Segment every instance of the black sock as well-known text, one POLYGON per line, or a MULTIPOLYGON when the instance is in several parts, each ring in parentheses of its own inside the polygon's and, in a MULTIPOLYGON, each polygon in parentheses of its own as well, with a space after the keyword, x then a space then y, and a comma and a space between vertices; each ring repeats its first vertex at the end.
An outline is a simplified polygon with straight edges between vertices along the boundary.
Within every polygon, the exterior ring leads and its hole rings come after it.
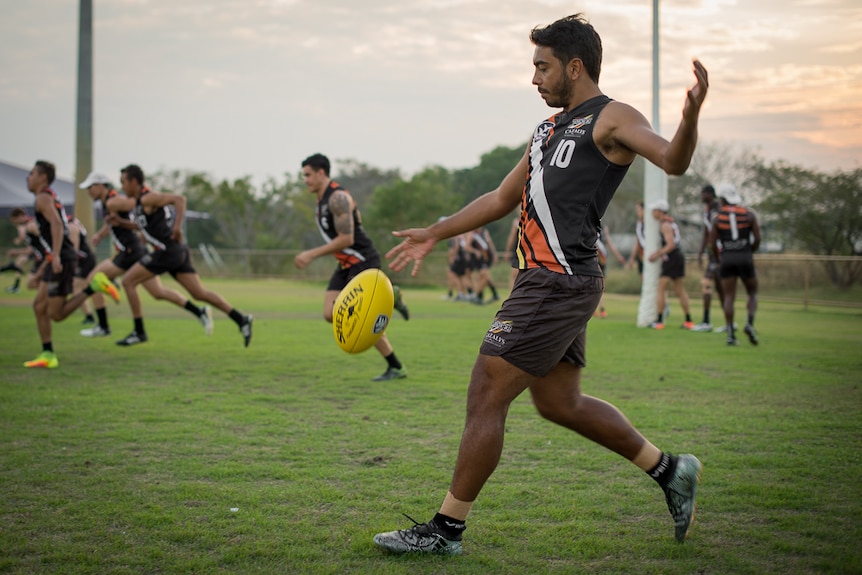
POLYGON ((198 307, 189 300, 186 301, 184 308, 199 318, 203 314, 202 309, 198 307))
POLYGON ((42 346, 43 352, 53 352, 53 347, 52 342, 48 341, 50 342, 43 342, 42 346))
POLYGON ((96 313, 98 317, 99 324, 103 329, 108 330, 110 325, 108 324, 106 308, 97 308, 96 313))
POLYGON ((433 521, 442 532, 446 535, 448 539, 460 539, 462 533, 466 528, 465 521, 458 520, 440 513, 436 513, 433 519, 433 521))
POLYGON ((752 326, 753 328, 754 321, 754 317, 753 315, 749 315, 748 318, 748 324, 752 326))
POLYGON ((687 322, 691 322, 691 317, 690 313, 686 313, 685 317, 685 321, 687 322))
POLYGON ((664 314, 660 313, 658 315, 657 323, 663 323, 663 315, 664 314))
POLYGON ((498 293, 494 285, 489 283, 488 286, 490 288, 491 292, 493 298, 498 298, 498 293))
POLYGON ((20 286, 20 277, 16 277, 16 278, 13 285, 13 289, 18 289, 20 286))
POLYGON ((673 476, 677 462, 677 457, 670 454, 662 452, 659 462, 651 469, 647 472, 652 478, 658 482, 661 487, 666 487, 668 483, 673 476))
POLYGON ((88 295, 88 296, 92 296, 95 292, 92 287, 88 284, 82 291, 88 295))
POLYGON ((393 351, 390 355, 385 357, 389 367, 396 369, 400 369, 403 367, 393 351))
POLYGON ((710 309, 705 307, 704 309, 703 318, 703 323, 709 324, 710 322, 710 309))
POLYGON ((145 333, 143 319, 142 317, 140 318, 134 318, 135 332, 139 335, 144 335, 145 333))
POLYGON ((91 323, 95 321, 95 319, 92 313, 89 313, 85 314, 85 321, 89 323, 91 323))
POLYGON ((237 325, 241 327, 246 321, 245 316, 244 316, 234 308, 232 308, 228 315, 237 325))

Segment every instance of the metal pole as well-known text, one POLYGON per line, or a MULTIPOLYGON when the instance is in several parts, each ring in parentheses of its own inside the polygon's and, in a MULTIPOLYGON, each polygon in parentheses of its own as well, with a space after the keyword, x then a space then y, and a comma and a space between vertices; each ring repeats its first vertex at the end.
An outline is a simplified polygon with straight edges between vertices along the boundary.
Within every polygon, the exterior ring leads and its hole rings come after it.
MULTIPOLYGON (((641 295, 639 304, 637 325, 644 328, 657 319, 658 313, 656 302, 661 262, 648 262, 648 255, 660 247, 659 226, 647 206, 656 200, 667 198, 667 174, 649 161, 645 165, 644 190, 644 232, 646 244, 644 251, 644 262, 641 295)), ((655 131, 660 134, 659 59, 659 0, 653 0, 652 75, 652 124, 655 131)))
POLYGON ((80 0, 79 16, 78 64, 76 132, 75 211, 75 215, 90 233, 94 233, 94 215, 92 201, 86 191, 77 187, 86 177, 92 169, 93 161, 93 102, 92 27, 92 0, 80 0))

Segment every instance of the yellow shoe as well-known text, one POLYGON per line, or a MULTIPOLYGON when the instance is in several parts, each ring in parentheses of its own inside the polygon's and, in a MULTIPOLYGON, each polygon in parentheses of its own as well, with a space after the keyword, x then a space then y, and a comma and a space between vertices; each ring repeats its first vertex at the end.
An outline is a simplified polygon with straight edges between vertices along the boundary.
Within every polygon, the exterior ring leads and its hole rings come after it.
POLYGON ((104 272, 97 272, 94 276, 90 283, 91 289, 109 295, 117 304, 120 300, 120 296, 117 288, 104 272))
POLYGON ((59 367, 59 360, 54 352, 44 351, 36 358, 23 364, 26 368, 47 368, 51 369, 59 367))

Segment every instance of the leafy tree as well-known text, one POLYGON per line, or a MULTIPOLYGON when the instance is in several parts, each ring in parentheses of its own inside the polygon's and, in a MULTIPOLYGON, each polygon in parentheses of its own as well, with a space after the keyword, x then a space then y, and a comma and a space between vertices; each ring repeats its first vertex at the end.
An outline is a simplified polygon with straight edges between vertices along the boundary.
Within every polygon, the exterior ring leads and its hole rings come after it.
MULTIPOLYGON (((763 199, 756 205, 763 219, 782 233, 786 244, 817 254, 846 256, 862 254, 862 169, 826 174, 779 162, 756 166, 749 187, 763 199)), ((862 274, 862 264, 856 261, 846 265, 824 259, 824 264, 834 285, 841 288, 849 288, 862 274)))
POLYGON ((449 171, 441 167, 429 167, 406 181, 400 180, 378 187, 375 191, 363 222, 367 230, 383 253, 396 242, 391 235, 392 230, 429 225, 438 217, 448 215, 460 208, 462 199, 453 192, 452 177, 449 171))
MULTIPOLYGON (((452 184, 454 193, 460 198, 460 208, 487 192, 495 189, 520 160, 527 146, 526 141, 524 144, 512 147, 499 146, 481 156, 479 166, 455 171, 452 175, 452 184)), ((511 218, 505 217, 487 226, 495 245, 502 251, 509 233, 511 218)))
POLYGON ((349 191, 362 212, 368 206, 371 196, 378 187, 402 180, 399 170, 382 170, 353 159, 338 159, 335 163, 337 169, 333 169, 333 179, 349 191))

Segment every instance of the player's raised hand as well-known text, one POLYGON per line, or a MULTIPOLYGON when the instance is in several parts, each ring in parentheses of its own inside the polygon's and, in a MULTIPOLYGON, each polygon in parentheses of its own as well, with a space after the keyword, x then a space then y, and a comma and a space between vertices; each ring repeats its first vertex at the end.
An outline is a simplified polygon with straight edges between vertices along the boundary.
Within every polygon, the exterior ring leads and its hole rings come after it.
POLYGON ((433 248, 437 241, 429 232, 427 228, 415 228, 406 230, 392 232, 393 236, 405 239, 386 253, 385 257, 392 260, 389 264, 389 268, 395 271, 402 271, 411 261, 415 262, 410 275, 414 277, 418 274, 423 259, 433 248))
POLYGON ((706 69, 700 61, 695 59, 693 62, 693 69, 697 83, 688 90, 686 104, 684 108, 684 115, 690 111, 696 114, 698 113, 707 93, 709 84, 708 79, 708 73, 706 69))

